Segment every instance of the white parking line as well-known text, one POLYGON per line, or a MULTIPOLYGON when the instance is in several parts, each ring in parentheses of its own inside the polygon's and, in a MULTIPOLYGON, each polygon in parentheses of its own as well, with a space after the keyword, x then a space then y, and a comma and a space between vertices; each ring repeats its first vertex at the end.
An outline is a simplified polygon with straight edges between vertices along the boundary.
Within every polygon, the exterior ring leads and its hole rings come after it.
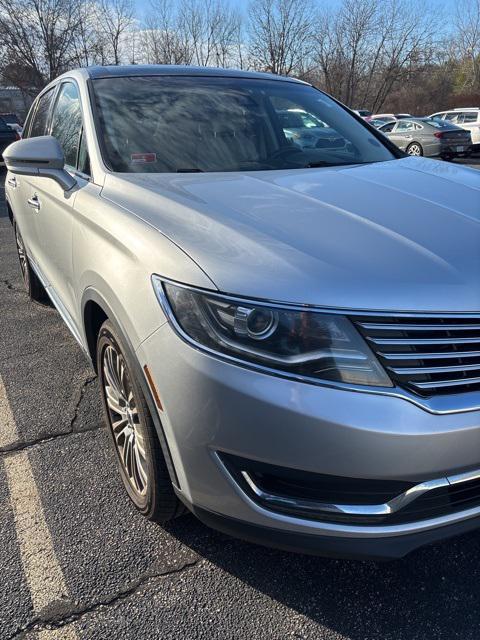
POLYGON ((0 448, 10 445, 16 441, 18 435, 16 426, 7 397, 6 390, 0 375, 0 448))
MULTIPOLYGON (((27 584, 30 591, 33 608, 36 613, 58 600, 69 598, 69 594, 61 568, 56 557, 52 539, 46 520, 27 451, 21 451, 5 457, 3 461, 10 497, 22 563, 27 584)), ((4 446, 16 441, 18 433, 3 382, 0 375, 0 427, 1 441, 4 446)), ((72 626, 56 630, 40 632, 39 637, 43 640, 71 640, 78 638, 72 626)))
POLYGON ((37 613, 56 600, 66 598, 68 594, 63 575, 56 558, 50 533, 45 518, 27 452, 23 451, 14 455, 6 457, 4 463, 10 494, 10 499, 14 515, 17 537, 20 547, 22 561, 27 582, 30 589, 33 607, 37 613))
POLYGON ((49 630, 45 630, 41 631, 38 635, 38 640, 74 640, 78 638, 76 633, 72 626, 67 626, 57 629, 49 630))

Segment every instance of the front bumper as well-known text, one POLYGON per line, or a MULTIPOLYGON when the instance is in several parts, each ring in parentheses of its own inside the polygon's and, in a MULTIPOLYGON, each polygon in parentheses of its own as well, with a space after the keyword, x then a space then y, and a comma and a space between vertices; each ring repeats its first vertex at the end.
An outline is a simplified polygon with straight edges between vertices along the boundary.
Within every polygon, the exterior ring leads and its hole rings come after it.
POLYGON ((277 538, 285 541, 279 545, 298 550, 345 556, 398 557, 423 544, 479 526, 480 505, 438 517, 393 525, 363 525, 322 521, 280 513, 258 504, 247 495, 219 461, 218 452, 301 471, 351 478, 417 483, 480 468, 480 411, 436 415, 402 398, 311 385, 260 373, 221 361, 186 345, 166 323, 139 347, 137 354, 142 365, 148 364, 158 389, 164 410, 160 415, 178 478, 180 495, 205 522, 247 538, 277 546, 277 538))

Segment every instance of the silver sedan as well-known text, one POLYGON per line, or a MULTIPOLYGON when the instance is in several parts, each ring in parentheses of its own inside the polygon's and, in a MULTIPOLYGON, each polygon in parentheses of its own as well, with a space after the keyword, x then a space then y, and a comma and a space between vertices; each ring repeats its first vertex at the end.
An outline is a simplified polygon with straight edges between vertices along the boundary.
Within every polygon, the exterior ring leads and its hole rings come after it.
POLYGON ((470 133, 448 122, 441 122, 431 118, 410 118, 384 124, 378 129, 401 149, 414 156, 441 157, 445 159, 450 159, 459 155, 468 155, 471 151, 471 137, 470 133))

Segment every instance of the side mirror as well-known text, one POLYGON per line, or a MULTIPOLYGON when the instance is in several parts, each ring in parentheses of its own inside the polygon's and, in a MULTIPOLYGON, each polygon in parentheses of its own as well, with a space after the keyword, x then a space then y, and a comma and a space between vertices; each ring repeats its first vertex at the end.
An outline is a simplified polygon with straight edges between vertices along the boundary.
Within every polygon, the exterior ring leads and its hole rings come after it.
POLYGON ((40 136, 20 140, 9 145, 3 152, 3 156, 7 169, 14 174, 47 177, 53 179, 66 191, 71 190, 77 181, 63 168, 65 164, 63 150, 54 136, 40 136))

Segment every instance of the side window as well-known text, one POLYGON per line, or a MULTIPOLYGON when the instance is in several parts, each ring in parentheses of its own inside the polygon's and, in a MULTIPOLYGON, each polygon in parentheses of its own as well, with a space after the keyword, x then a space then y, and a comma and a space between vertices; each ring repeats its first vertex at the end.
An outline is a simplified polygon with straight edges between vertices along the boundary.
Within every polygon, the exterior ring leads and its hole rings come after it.
POLYGON ((462 114, 462 118, 461 122, 466 123, 473 123, 477 122, 477 119, 478 113, 474 112, 466 112, 462 114))
POLYGON ((30 132, 28 133, 28 137, 35 137, 45 135, 48 133, 48 119, 52 102, 54 95, 54 88, 52 88, 38 99, 32 121, 30 132))
POLYGON ((392 123, 388 123, 380 127, 380 131, 384 132, 382 133, 387 133, 392 132, 395 125, 395 122, 390 122, 392 123))
POLYGON ((414 123, 405 121, 402 121, 398 123, 396 130, 396 132, 402 132, 414 130, 414 123))
POLYGON ((458 116, 458 112, 448 112, 445 116, 445 120, 451 121, 455 120, 458 116))
POLYGON ((82 118, 80 104, 80 100, 76 86, 70 82, 62 83, 54 108, 52 118, 51 135, 57 138, 64 152, 66 166, 67 165, 75 169, 77 165, 77 155, 82 127, 82 118))
POLYGON ((78 158, 77 169, 82 173, 89 176, 90 174, 90 164, 85 135, 83 128, 80 135, 80 141, 78 153, 78 158))

